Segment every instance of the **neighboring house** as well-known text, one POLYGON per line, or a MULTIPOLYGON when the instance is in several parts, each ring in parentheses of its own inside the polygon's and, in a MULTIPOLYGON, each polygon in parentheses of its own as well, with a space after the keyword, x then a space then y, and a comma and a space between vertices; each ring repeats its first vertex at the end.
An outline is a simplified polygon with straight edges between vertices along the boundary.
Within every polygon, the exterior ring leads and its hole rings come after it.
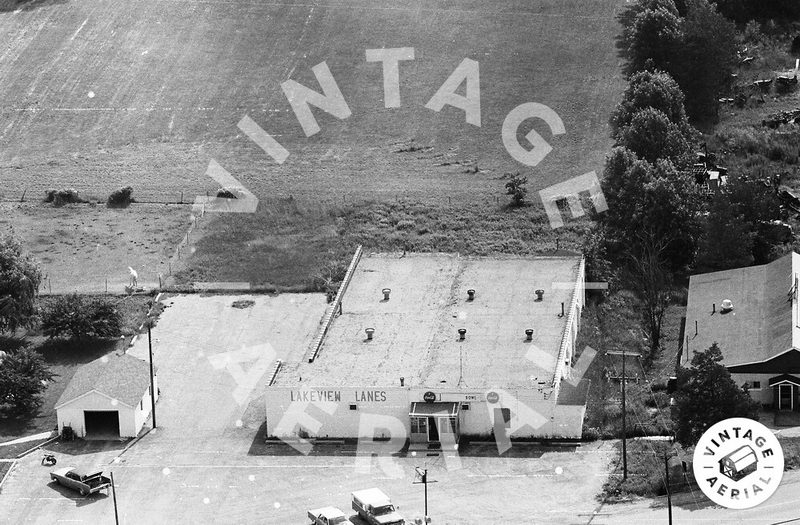
MULTIPOLYGON (((150 379, 150 370, 147 362, 126 354, 118 355, 113 353, 86 364, 78 369, 56 404, 59 433, 66 426, 70 426, 78 437, 101 438, 124 438, 137 436, 151 412, 150 379)), ((156 397, 158 392, 157 378, 154 378, 156 397)))
MULTIPOLYGON (((798 280, 800 276, 800 255, 793 253, 765 265, 694 275, 690 279, 684 340, 691 351, 704 351, 716 342, 722 351, 724 364, 738 384, 747 386, 752 397, 766 407, 782 411, 800 411, 800 309, 798 305, 798 280), (730 308, 723 309, 723 300, 730 308)), ((684 363, 690 359, 688 350, 684 356, 684 363)))

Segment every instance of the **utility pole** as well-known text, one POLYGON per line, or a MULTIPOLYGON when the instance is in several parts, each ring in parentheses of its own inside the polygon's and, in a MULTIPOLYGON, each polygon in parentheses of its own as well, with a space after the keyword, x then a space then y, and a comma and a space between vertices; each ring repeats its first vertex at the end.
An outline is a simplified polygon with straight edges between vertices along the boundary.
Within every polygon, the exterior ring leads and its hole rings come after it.
POLYGON ((156 428, 156 414, 155 401, 154 378, 153 355, 152 351, 151 328, 151 321, 148 317, 147 323, 148 327, 148 339, 149 355, 150 377, 150 385, 151 401, 153 421, 153 428, 156 428))
POLYGON ((669 472, 668 457, 665 451, 664 457, 666 478, 666 488, 668 512, 668 521, 669 525, 672 525, 672 513, 671 498, 670 481, 669 472))
POLYGON ((113 500, 115 516, 115 521, 116 525, 119 525, 118 513, 116 495, 114 479, 113 472, 110 472, 112 491, 113 500))
MULTIPOLYGON (((427 486, 428 482, 429 482, 427 477, 428 469, 422 469, 418 467, 415 467, 416 473, 420 476, 420 481, 414 481, 413 484, 424 484, 424 515, 423 520, 425 524, 429 523, 428 510, 428 505, 427 486)), ((435 479, 434 481, 430 481, 432 483, 436 483, 435 479)))
POLYGON ((622 386, 622 440, 623 472, 623 480, 627 480, 628 475, 627 460, 627 434, 626 421, 627 417, 626 408, 626 384, 627 380, 626 373, 626 355, 630 355, 636 357, 641 357, 640 353, 627 354, 624 345, 621 352, 610 351, 605 353, 608 355, 622 355, 622 376, 621 380, 622 386))

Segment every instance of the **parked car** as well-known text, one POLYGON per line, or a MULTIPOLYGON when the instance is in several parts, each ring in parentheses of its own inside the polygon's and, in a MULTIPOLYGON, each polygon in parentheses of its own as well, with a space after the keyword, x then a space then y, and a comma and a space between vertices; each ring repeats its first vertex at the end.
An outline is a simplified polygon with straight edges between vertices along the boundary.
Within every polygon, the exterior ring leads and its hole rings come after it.
POLYGON ((335 507, 325 507, 308 511, 308 517, 311 521, 312 525, 354 525, 341 510, 335 507))
POLYGON ((353 510, 357 511, 360 517, 372 525, 405 525, 405 521, 403 517, 397 513, 395 507, 387 496, 379 488, 372 488, 351 493, 353 510))
POLYGON ((50 478, 58 484, 74 490, 85 496, 104 490, 108 491, 108 489, 111 485, 111 479, 102 475, 102 471, 84 471, 71 466, 51 471, 50 478))

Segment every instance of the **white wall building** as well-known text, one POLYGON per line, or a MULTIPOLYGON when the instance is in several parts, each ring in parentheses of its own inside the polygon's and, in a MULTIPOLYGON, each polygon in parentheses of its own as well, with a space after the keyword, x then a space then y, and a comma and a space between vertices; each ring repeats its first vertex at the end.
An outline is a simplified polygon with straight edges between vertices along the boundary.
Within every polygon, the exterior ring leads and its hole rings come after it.
POLYGON ((461 437, 480 438, 501 432, 509 438, 580 438, 586 399, 585 384, 578 388, 568 382, 584 297, 584 264, 581 257, 462 257, 455 255, 372 255, 360 260, 343 297, 341 314, 333 320, 314 362, 284 363, 266 394, 267 437, 284 439, 327 438, 357 438, 398 439, 427 443, 457 442, 461 437))

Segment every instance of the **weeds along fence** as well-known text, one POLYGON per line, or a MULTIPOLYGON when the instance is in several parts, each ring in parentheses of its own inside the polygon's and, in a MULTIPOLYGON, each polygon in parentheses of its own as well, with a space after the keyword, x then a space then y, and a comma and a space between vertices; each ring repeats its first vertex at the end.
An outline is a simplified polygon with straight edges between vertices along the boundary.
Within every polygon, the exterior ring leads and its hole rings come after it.
MULTIPOLYGON (((504 205, 510 202, 508 197, 499 193, 495 195, 489 194, 477 195, 467 190, 454 189, 449 195, 433 194, 424 190, 397 192, 393 191, 369 192, 334 192, 328 191, 291 193, 281 192, 271 192, 269 196, 258 196, 260 204, 266 204, 294 199, 300 205, 350 206, 375 202, 415 202, 436 204, 493 205, 504 205)), ((217 193, 213 190, 197 190, 191 189, 163 191, 138 190, 134 187, 133 196, 134 202, 138 204, 193 205, 197 197, 213 197, 217 193)), ((26 203, 33 204, 45 202, 46 192, 54 188, 47 186, 25 187, 16 191, 1 190, 0 195, 0 203, 26 203)), ((106 204, 108 197, 106 193, 99 193, 95 188, 71 187, 84 204, 106 204)), ((532 197, 529 202, 537 203, 538 197, 532 197)))

